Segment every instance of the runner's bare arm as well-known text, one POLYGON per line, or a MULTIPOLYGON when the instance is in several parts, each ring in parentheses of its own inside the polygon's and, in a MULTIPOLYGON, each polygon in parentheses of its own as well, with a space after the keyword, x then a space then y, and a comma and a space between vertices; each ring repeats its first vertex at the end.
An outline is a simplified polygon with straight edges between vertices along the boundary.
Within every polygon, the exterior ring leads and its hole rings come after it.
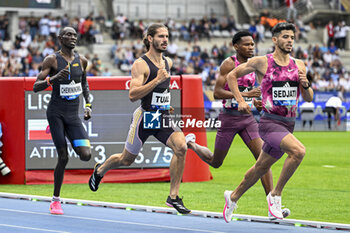
POLYGON ((143 59, 139 58, 134 63, 132 67, 131 73, 132 77, 130 84, 129 97, 129 99, 133 102, 142 98, 148 94, 159 84, 163 82, 167 79, 171 77, 170 76, 164 67, 158 70, 158 72, 157 77, 148 83, 144 85, 145 77, 147 77, 149 72, 149 69, 147 65, 143 59))
POLYGON ((311 83, 309 83, 309 82, 306 75, 306 68, 304 62, 300 60, 296 59, 296 63, 298 67, 299 73, 299 83, 300 81, 299 87, 301 91, 301 94, 304 100, 308 102, 312 102, 314 93, 311 87, 311 83))
MULTIPOLYGON (((53 55, 48 55, 44 60, 42 65, 42 69, 40 73, 39 73, 35 82, 33 86, 33 91, 36 92, 44 90, 50 86, 46 79, 49 74, 49 73, 54 62, 55 58, 53 55)), ((52 82, 51 79, 50 82, 52 82)))
POLYGON ((89 97, 90 93, 89 87, 86 75, 86 70, 88 62, 88 61, 84 56, 80 56, 80 60, 81 60, 83 74, 82 77, 82 86, 83 96, 85 100, 84 116, 84 120, 88 120, 91 118, 92 114, 92 108, 89 97))
MULTIPOLYGON (((172 60, 170 58, 166 57, 167 60, 169 65, 169 69, 170 71, 173 64, 172 60)), ((170 114, 174 114, 175 109, 173 108, 175 107, 170 106, 169 112, 170 114)))
POLYGON ((261 91, 260 87, 256 87, 258 88, 253 88, 253 89, 247 92, 241 92, 242 96, 249 97, 260 97, 261 95, 261 91))
MULTIPOLYGON (((217 99, 229 99, 234 98, 233 94, 230 90, 226 90, 224 89, 225 85, 227 82, 227 74, 235 68, 235 66, 234 62, 231 57, 227 58, 226 58, 220 67, 219 75, 215 85, 214 92, 214 98, 217 99)), ((258 95, 259 90, 258 89, 254 89, 248 92, 241 92, 242 97, 253 97, 260 96, 260 94, 258 95)))
POLYGON ((85 100, 86 104, 90 104, 89 96, 90 92, 88 83, 86 75, 86 70, 88 62, 86 58, 84 56, 80 56, 83 71, 82 80, 82 84, 83 96, 85 100))
POLYGON ((223 62, 220 67, 219 75, 217 80, 216 81, 214 91, 214 98, 217 99, 230 99, 234 97, 231 91, 223 89, 227 81, 226 77, 229 72, 236 67, 231 57, 227 57, 223 62))
POLYGON ((51 77, 48 77, 49 74, 51 69, 55 66, 57 66, 56 61, 55 54, 54 56, 53 54, 48 56, 44 59, 42 67, 42 71, 38 74, 37 79, 34 84, 33 87, 33 91, 36 92, 41 91, 45 89, 55 82, 55 80, 67 79, 69 74, 68 67, 68 66, 64 69, 60 70, 57 74, 51 77))
POLYGON ((254 57, 245 63, 240 65, 237 67, 227 75, 227 82, 234 96, 238 103, 238 111, 250 113, 251 112, 251 108, 249 106, 244 100, 241 93, 239 92, 237 80, 238 78, 250 73, 255 72, 259 74, 260 72, 261 74, 261 67, 264 67, 266 60, 264 57, 254 57))
POLYGON ((254 57, 247 62, 238 66, 227 75, 227 82, 230 89, 238 103, 243 102, 244 102, 242 95, 239 91, 238 86, 237 79, 245 75, 256 71, 256 67, 257 63, 256 60, 258 59, 254 57))

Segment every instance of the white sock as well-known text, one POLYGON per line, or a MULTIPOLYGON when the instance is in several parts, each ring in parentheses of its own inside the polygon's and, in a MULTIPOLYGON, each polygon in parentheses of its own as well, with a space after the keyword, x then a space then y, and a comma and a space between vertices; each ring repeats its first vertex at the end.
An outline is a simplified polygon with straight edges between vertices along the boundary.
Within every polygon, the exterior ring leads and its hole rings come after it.
POLYGON ((53 196, 52 198, 52 202, 59 201, 60 201, 60 197, 58 196, 59 197, 53 196))

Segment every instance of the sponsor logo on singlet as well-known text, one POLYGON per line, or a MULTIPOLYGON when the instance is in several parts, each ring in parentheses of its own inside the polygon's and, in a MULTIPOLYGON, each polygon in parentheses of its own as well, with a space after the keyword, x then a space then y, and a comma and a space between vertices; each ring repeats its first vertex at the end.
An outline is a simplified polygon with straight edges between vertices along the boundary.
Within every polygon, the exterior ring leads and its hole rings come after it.
POLYGON ((276 106, 289 106, 296 105, 297 98, 298 82, 294 81, 273 81, 272 84, 272 94, 273 104, 276 106))
POLYGON ((157 110, 157 109, 162 110, 169 110, 170 108, 170 104, 171 96, 169 91, 167 90, 166 90, 162 93, 154 92, 152 93, 151 108, 157 110))
MULTIPOLYGON (((225 107, 228 108, 236 108, 238 107, 238 103, 235 98, 231 98, 233 99, 228 99, 225 104, 225 107)), ((251 88, 253 87, 249 87, 239 86, 239 91, 242 92, 247 92, 253 89, 251 88)), ((250 97, 243 97, 243 98, 248 105, 251 106, 252 106, 252 98, 250 97)))
POLYGON ((81 83, 75 83, 74 80, 71 83, 67 84, 60 84, 60 96, 65 99, 70 100, 77 98, 82 92, 82 88, 81 83))

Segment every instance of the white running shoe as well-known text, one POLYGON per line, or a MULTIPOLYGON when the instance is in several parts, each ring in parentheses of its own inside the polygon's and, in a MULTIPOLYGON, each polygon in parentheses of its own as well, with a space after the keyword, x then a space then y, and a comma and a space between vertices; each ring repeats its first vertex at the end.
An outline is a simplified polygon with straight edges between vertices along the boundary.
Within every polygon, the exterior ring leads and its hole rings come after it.
POLYGON ((187 134, 185 138, 186 140, 186 145, 188 142, 192 142, 195 143, 196 139, 196 135, 192 133, 188 134, 187 134))
MULTIPOLYGON (((283 218, 286 218, 290 216, 291 212, 288 208, 284 208, 283 210, 282 208, 282 212, 283 218)), ((272 216, 270 212, 268 212, 268 216, 270 220, 276 220, 277 218, 273 216, 272 216)))
POLYGON ((281 196, 272 196, 271 193, 269 193, 266 198, 268 203, 268 209, 270 214, 274 217, 278 219, 283 219, 283 216, 281 206, 281 196))
POLYGON ((238 206, 237 206, 236 202, 232 202, 231 199, 231 193, 232 195, 233 191, 227 191, 227 189, 224 193, 225 200, 225 204, 224 208, 223 213, 224 220, 228 223, 232 220, 234 210, 237 209, 238 206))

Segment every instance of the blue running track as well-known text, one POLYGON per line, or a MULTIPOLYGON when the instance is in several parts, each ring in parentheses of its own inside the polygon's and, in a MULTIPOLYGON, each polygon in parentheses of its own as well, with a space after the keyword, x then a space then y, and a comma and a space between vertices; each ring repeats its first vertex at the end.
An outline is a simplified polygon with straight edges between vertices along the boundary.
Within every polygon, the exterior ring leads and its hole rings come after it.
POLYGON ((313 232, 318 233, 339 233, 339 230, 322 229, 307 227, 297 227, 290 225, 243 221, 234 221, 228 224, 221 218, 210 218, 191 215, 183 216, 172 214, 161 213, 113 208, 100 207, 71 204, 62 204, 65 215, 53 215, 49 214, 49 202, 45 201, 34 201, 10 198, 0 198, 0 233, 28 233, 57 232, 61 233, 65 232, 76 233, 98 233, 121 232, 125 233, 132 232, 144 232, 148 233, 159 232, 206 232, 210 233, 223 232, 248 233, 246 232, 272 233, 276 232, 291 233, 309 233, 313 232))

